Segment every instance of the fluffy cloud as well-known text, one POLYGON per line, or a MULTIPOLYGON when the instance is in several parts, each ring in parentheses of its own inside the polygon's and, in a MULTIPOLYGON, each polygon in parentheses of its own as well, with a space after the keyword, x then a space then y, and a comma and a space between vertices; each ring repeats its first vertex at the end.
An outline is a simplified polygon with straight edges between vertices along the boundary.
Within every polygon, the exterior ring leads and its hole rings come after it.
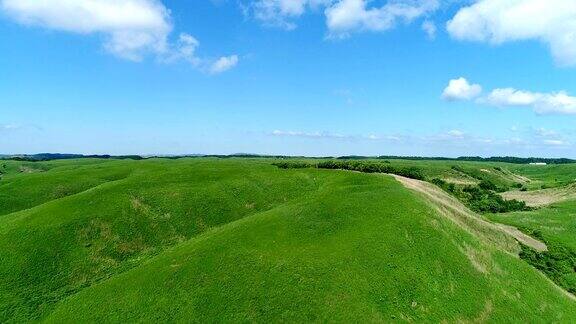
POLYGON ((329 4, 333 0, 257 0, 243 6, 244 10, 246 14, 250 15, 267 25, 283 28, 289 30, 296 28, 296 24, 292 20, 304 14, 308 8, 316 8, 322 5, 329 4))
POLYGON ((502 88, 500 89, 495 89, 485 98, 482 101, 495 106, 527 106, 535 104, 539 97, 539 94, 532 93, 530 92, 517 90, 513 88, 502 88))
POLYGON ((483 88, 477 84, 471 84, 464 78, 458 78, 450 81, 442 95, 445 100, 453 101, 460 100, 475 100, 479 103, 499 107, 529 107, 539 114, 576 114, 576 97, 571 96, 563 91, 551 93, 543 93, 520 90, 512 88, 498 88, 493 90, 487 95, 479 98, 483 88))
POLYGON ((186 61, 190 63, 194 66, 199 66, 202 64, 202 60, 195 54, 197 50, 201 43, 194 37, 186 33, 181 33, 179 38, 174 47, 170 52, 168 56, 163 61, 170 62, 182 60, 186 61))
POLYGON ((549 45, 552 53, 557 62, 562 65, 576 65, 576 1, 572 0, 480 0, 470 6, 460 9, 453 19, 448 22, 447 27, 449 33, 454 39, 500 44, 511 41, 530 40, 539 40, 549 45))
POLYGON ((434 40, 436 38, 437 28, 435 23, 429 20, 425 20, 422 25, 422 28, 427 35, 430 40, 434 40))
POLYGON ((200 43, 190 35, 183 33, 175 44, 170 43, 169 38, 173 28, 169 10, 158 0, 8 0, 0 0, 0 8, 6 16, 23 25, 34 26, 54 30, 80 34, 96 34, 104 36, 104 48, 112 54, 122 58, 134 61, 140 61, 145 56, 151 54, 167 62, 182 60, 189 62, 196 66, 211 64, 197 57, 195 53, 200 43))
POLYGON ((438 0, 413 0, 391 1, 380 7, 368 7, 368 0, 339 0, 329 7, 325 11, 330 36, 335 37, 347 37, 351 32, 358 31, 384 31, 393 28, 400 21, 410 22, 417 18, 424 16, 438 9, 439 5, 438 0))
POLYGON ((234 67, 238 64, 239 60, 237 55, 233 55, 226 57, 222 57, 211 64, 209 71, 213 74, 216 74, 224 72, 234 67))
MULTIPOLYGON (((399 22, 410 22, 417 18, 425 16, 439 8, 439 0, 391 0, 380 6, 369 6, 371 0, 256 0, 242 6, 246 14, 251 16, 267 25, 279 27, 289 30, 296 28, 295 19, 303 15, 309 10, 324 9, 329 36, 335 38, 347 37, 350 33, 358 31, 383 31, 393 28, 399 22)), ((428 22, 422 27, 430 35, 435 33, 435 26, 428 22)))
POLYGON ((448 85, 445 89, 442 95, 442 98, 449 101, 464 100, 469 100, 473 99, 477 97, 481 94, 482 90, 481 86, 477 84, 470 84, 467 79, 462 77, 460 78, 451 80, 448 85))
POLYGON ((172 29, 169 12, 160 2, 153 0, 127 0, 123 1, 109 0, 46 0, 42 1, 34 0, 1 0, 0 6, 7 15, 22 24, 69 32, 84 34, 100 33, 106 36, 104 47, 110 52, 118 56, 132 60, 140 60, 146 52, 162 53, 168 50, 167 38, 172 29))
POLYGON ((536 113, 543 114, 576 114, 576 97, 570 96, 565 92, 549 93, 542 93, 518 90, 512 88, 494 89, 487 97, 482 99, 481 102, 491 105, 501 107, 531 107, 536 113))

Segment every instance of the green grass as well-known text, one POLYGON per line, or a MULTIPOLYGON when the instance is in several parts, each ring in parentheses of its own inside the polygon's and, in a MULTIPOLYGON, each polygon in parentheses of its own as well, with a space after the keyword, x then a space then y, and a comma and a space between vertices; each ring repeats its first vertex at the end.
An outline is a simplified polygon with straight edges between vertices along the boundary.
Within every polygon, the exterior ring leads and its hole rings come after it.
POLYGON ((576 164, 563 164, 561 165, 533 166, 534 165, 511 165, 510 168, 513 172, 520 174, 534 180, 532 183, 528 184, 528 189, 536 189, 560 187, 576 182, 576 164))
POLYGON ((169 321, 220 322, 241 321, 336 322, 409 320, 416 321, 494 321, 567 322, 576 317, 576 305, 532 267, 516 257, 501 251, 460 228, 439 214, 419 197, 388 176, 329 170, 305 169, 281 170, 260 159, 192 159, 170 160, 155 159, 142 161, 45 162, 34 164, 45 171, 37 173, 13 173, 0 181, 0 203, 4 212, 0 222, 0 322, 42 320, 53 322, 146 322, 169 321), (55 197, 53 191, 58 185, 73 188, 55 197))
POLYGON ((131 173, 135 166, 121 163, 109 163, 101 165, 76 165, 69 167, 55 165, 34 163, 30 164, 26 166, 14 166, 14 170, 24 167, 28 170, 43 170, 38 172, 26 173, 15 173, 9 174, 0 181, 0 216, 36 206, 54 200, 78 193, 105 183, 125 178, 131 173))
POLYGON ((538 253, 526 248, 524 252, 521 256, 537 268, 541 270, 558 284, 573 293, 576 293, 576 201, 567 201, 534 211, 517 213, 488 215, 491 220, 511 225, 519 228, 533 236, 537 237, 546 243, 548 247, 548 252, 538 253))
POLYGON ((544 239, 548 241, 554 241, 566 246, 576 251, 576 201, 567 201, 533 211, 529 212, 521 212, 505 214, 499 214, 489 215, 490 219, 498 222, 515 226, 521 228, 525 228, 534 231, 539 231, 544 239))
POLYGON ((567 164, 540 166, 494 162, 474 162, 452 161, 426 161, 390 160, 391 165, 404 167, 408 166, 422 168, 430 179, 447 177, 452 178, 461 178, 464 176, 470 176, 483 180, 487 180, 501 187, 507 187, 511 188, 517 186, 520 182, 509 174, 511 173, 523 176, 528 178, 533 181, 525 185, 529 190, 542 189, 543 186, 549 188, 565 186, 572 183, 576 182, 576 164, 567 164), (451 169, 452 166, 457 166, 465 171, 464 175, 460 172, 451 169))

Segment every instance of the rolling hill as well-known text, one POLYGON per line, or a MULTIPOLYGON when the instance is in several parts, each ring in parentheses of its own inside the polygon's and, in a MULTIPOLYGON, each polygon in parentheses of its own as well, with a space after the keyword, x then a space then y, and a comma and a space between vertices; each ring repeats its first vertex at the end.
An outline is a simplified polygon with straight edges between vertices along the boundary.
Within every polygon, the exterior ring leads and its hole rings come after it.
MULTIPOLYGON (((278 169, 265 159, 233 159, 197 158, 176 160, 150 159, 140 161, 91 159, 38 162, 8 161, 0 188, 0 321, 93 322, 136 322, 178 321, 195 322, 267 321, 302 322, 398 321, 499 322, 567 322, 576 317, 576 303, 571 296, 518 256, 523 247, 509 233, 468 210, 465 220, 451 216, 454 211, 407 187, 390 175, 315 169, 278 169)), ((447 162, 391 161, 397 163, 433 165, 423 169, 430 178, 447 174, 464 177, 447 162)), ((462 162, 465 173, 485 175, 481 170, 493 166, 477 162, 462 162)), ((504 184, 515 181, 495 171, 491 177, 504 184)), ((451 205, 461 212, 465 206, 451 205)))

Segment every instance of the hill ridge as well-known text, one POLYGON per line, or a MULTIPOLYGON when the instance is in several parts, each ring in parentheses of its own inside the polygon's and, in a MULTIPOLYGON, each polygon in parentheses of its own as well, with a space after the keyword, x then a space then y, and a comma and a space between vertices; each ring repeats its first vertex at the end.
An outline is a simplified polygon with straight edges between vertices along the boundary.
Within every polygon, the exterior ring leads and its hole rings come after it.
POLYGON ((406 187, 423 195, 441 214, 446 216, 463 228, 475 234, 500 247, 504 250, 517 255, 520 249, 516 246, 506 243, 499 242, 497 237, 493 237, 495 233, 490 234, 477 228, 477 225, 493 231, 499 232, 512 237, 519 242, 541 252, 547 250, 546 244, 520 231, 512 226, 500 224, 495 224, 484 219, 479 215, 469 209, 459 201, 434 185, 423 181, 408 178, 396 175, 391 175, 406 187))

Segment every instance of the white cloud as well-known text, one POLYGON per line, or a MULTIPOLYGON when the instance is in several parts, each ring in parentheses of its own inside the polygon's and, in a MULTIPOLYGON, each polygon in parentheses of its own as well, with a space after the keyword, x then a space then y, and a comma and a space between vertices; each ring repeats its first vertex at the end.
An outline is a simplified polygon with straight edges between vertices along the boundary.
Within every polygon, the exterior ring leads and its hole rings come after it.
POLYGON ((537 128, 539 129, 535 129, 535 132, 538 136, 543 137, 556 137, 559 135, 557 131, 551 130, 544 128, 537 128))
POLYGON ((267 25, 291 30, 297 27, 293 20, 294 19, 304 14, 308 8, 315 8, 332 2, 332 0, 256 0, 247 5, 243 5, 245 13, 251 16, 267 25))
POLYGON ((482 91, 482 87, 477 84, 471 84, 464 78, 458 78, 450 81, 448 86, 445 89, 442 95, 443 99, 451 101, 462 100, 471 100, 475 99, 479 103, 499 107, 530 107, 535 112, 539 114, 576 114, 576 97, 571 96, 564 91, 549 93, 543 93, 520 90, 513 88, 498 88, 491 91, 488 95, 478 98, 482 91))
POLYGON ((391 141, 396 141, 394 142, 400 141, 404 138, 403 137, 394 135, 387 135, 389 136, 385 136, 384 139, 391 141))
POLYGON ((223 57, 219 58, 218 60, 211 64, 209 71, 213 74, 218 74, 226 71, 234 67, 238 64, 239 60, 238 56, 236 55, 231 55, 233 56, 223 57))
POLYGON ((567 146, 571 145, 566 136, 557 131, 544 128, 537 128, 533 130, 533 134, 535 139, 540 140, 544 144, 548 146, 567 146))
POLYGON ((447 133, 447 134, 449 137, 456 138, 460 139, 465 137, 465 133, 459 130, 452 130, 447 133))
POLYGON ((326 132, 313 132, 291 131, 275 130, 269 134, 280 137, 295 137, 315 139, 331 139, 351 141, 363 140, 364 141, 399 141, 403 139, 398 136, 391 136, 393 135, 383 136, 383 137, 375 134, 361 135, 345 135, 336 133, 326 132))
POLYGON ((422 28, 425 32, 430 40, 434 40, 436 38, 437 28, 434 22, 433 22, 429 20, 425 20, 422 25, 422 28))
POLYGON ((296 137, 315 138, 319 139, 324 138, 328 138, 343 139, 350 138, 350 136, 347 136, 338 134, 323 132, 308 132, 294 131, 290 131, 274 130, 271 135, 277 136, 296 137))
POLYGON ((486 97, 481 99, 480 102, 499 107, 531 107, 537 114, 576 114, 576 97, 571 96, 564 92, 563 91, 554 93, 542 93, 518 90, 511 88, 503 88, 501 89, 495 89, 486 97))
POLYGON ((439 0, 412 0, 390 1, 380 7, 368 7, 370 1, 364 0, 339 0, 325 10, 326 20, 330 36, 340 38, 349 36, 350 33, 357 31, 383 31, 388 30, 396 26, 399 21, 410 22, 417 18, 424 16, 438 9, 439 5, 439 0))
POLYGON ((378 145, 379 149, 400 145, 404 147, 415 147, 421 150, 432 147, 455 148, 468 150, 464 155, 477 155, 481 152, 501 152, 499 153, 489 153, 495 156, 528 150, 545 150, 549 149, 556 150, 564 150, 568 151, 573 149, 571 138, 564 136, 557 132, 541 129, 546 136, 539 136, 535 128, 532 133, 527 133, 520 137, 493 137, 493 132, 488 136, 469 133, 456 128, 447 131, 417 135, 411 134, 397 134, 393 135, 379 134, 357 135, 345 135, 328 132, 312 132, 275 130, 267 135, 279 137, 289 137, 316 140, 325 140, 336 141, 358 145, 378 145))
POLYGON ((0 129, 5 130, 12 130, 21 128, 21 126, 20 125, 12 124, 2 124, 1 126, 0 124, 0 129))
POLYGON ((104 46, 107 51, 123 58, 136 61, 141 60, 143 55, 147 53, 164 53, 168 48, 167 38, 172 29, 169 12, 159 1, 153 0, 73 0, 1 0, 0 7, 9 17, 22 24, 56 30, 84 34, 100 33, 106 36, 104 46))
MULTIPOLYGON (((391 0, 378 7, 369 6, 372 0, 256 0, 242 6, 245 14, 251 16, 267 25, 291 30, 297 27, 295 20, 308 12, 324 8, 329 36, 335 38, 343 38, 356 31, 383 31, 393 28, 400 22, 410 22, 417 18, 425 16, 439 8, 439 0, 391 0)), ((423 27, 428 35, 435 34, 435 25, 428 23, 423 27)))
POLYGON ((561 140, 544 140, 543 143, 550 146, 569 146, 570 144, 571 143, 561 140))
POLYGON ((576 1, 572 0, 480 0, 467 7, 460 9, 453 19, 447 23, 448 32, 454 39, 500 44, 513 41, 530 40, 538 40, 548 44, 555 59, 560 65, 576 65, 576 1))
POLYGON ((173 28, 169 10, 164 6, 160 0, 0 0, 0 9, 6 16, 23 25, 39 27, 52 30, 88 35, 95 34, 104 36, 104 49, 112 54, 122 58, 134 61, 140 61, 147 55, 153 54, 162 61, 171 62, 182 60, 186 61, 197 67, 208 64, 202 59, 196 56, 196 51, 199 46, 199 42, 189 34, 182 33, 175 44, 170 43, 169 38, 173 28))
POLYGON ((513 88, 503 88, 499 89, 494 89, 487 97, 482 99, 482 101, 495 106, 527 106, 535 104, 540 96, 540 94, 517 90, 513 88))
POLYGON ((170 52, 162 61, 169 62, 173 62, 182 60, 186 61, 190 63, 194 66, 198 66, 203 62, 196 54, 197 50, 201 43, 194 37, 186 33, 181 33, 176 43, 173 47, 170 52))
POLYGON ((481 94, 482 90, 481 86, 477 84, 472 84, 468 82, 465 78, 461 77, 461 78, 451 80, 448 85, 443 91, 442 98, 449 101, 464 100, 469 100, 473 99, 477 97, 481 94))

